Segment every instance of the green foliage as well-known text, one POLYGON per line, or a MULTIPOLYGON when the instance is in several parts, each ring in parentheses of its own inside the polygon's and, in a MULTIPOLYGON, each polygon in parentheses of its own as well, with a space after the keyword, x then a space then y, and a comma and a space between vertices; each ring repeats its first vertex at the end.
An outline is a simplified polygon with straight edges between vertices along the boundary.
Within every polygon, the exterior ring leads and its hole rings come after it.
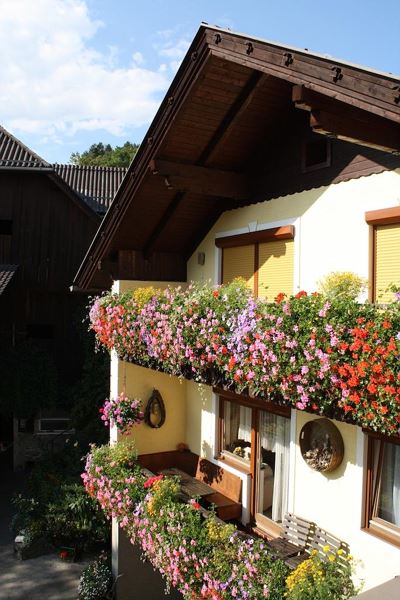
POLYGON ((84 487, 79 483, 65 484, 60 487, 58 497, 53 502, 48 504, 46 508, 46 523, 49 534, 55 545, 59 545, 63 543, 74 543, 82 548, 99 542, 105 543, 109 536, 109 525, 98 505, 85 491, 84 487))
POLYGON ((58 381, 57 370, 51 354, 44 345, 32 340, 27 340, 12 348, 4 348, 1 353, 2 373, 0 380, 0 413, 8 416, 12 415, 22 418, 28 418, 35 415, 39 408, 53 407, 57 400, 57 387, 58 381))
POLYGON ((35 531, 41 537, 45 536, 57 546, 70 543, 84 548, 106 542, 109 538, 110 532, 110 526, 96 502, 86 494, 81 483, 80 473, 82 469, 82 448, 78 443, 71 440, 66 446, 64 450, 48 457, 35 465, 28 480, 26 496, 19 495, 14 498, 13 502, 16 508, 16 513, 12 520, 11 527, 15 535, 23 530, 28 537, 35 538, 35 531))
POLYGON ((110 560, 111 559, 107 556, 103 554, 87 566, 83 571, 79 582, 78 591, 78 600, 105 600, 111 597, 111 593, 113 582, 110 560))
POLYGON ((329 274, 319 282, 319 289, 322 294, 330 299, 356 300, 367 288, 367 280, 351 272, 333 272, 329 274))
POLYGON ((90 165, 97 166, 120 167, 128 167, 136 154, 139 147, 138 144, 127 141, 121 146, 117 146, 114 148, 109 144, 104 145, 102 142, 91 145, 89 149, 81 153, 77 152, 72 153, 70 159, 70 163, 77 165, 90 165))
POLYGON ((290 575, 287 579, 287 592, 286 596, 287 600, 325 600, 346 600, 354 596, 358 591, 354 585, 352 578, 352 562, 351 558, 341 560, 341 557, 336 554, 330 553, 324 560, 314 553, 310 558, 300 564, 290 575))

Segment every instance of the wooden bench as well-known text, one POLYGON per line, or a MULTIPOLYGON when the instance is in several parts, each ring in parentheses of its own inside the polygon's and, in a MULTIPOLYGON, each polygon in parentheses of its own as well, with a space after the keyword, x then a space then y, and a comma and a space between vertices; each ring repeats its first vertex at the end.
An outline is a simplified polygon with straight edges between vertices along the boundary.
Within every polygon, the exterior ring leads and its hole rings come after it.
POLYGON ((214 488, 215 492, 202 497, 207 506, 215 505, 217 516, 223 520, 239 519, 241 517, 242 509, 241 499, 242 481, 239 477, 231 473, 203 458, 189 451, 168 451, 166 452, 145 454, 138 457, 139 464, 143 467, 154 473, 158 473, 172 467, 178 468, 190 475, 214 488))
POLYGON ((240 519, 242 511, 241 497, 242 485, 242 480, 237 476, 212 463, 206 459, 199 458, 196 471, 195 477, 215 489, 215 492, 203 497, 203 500, 210 506, 215 504, 217 516, 224 521, 234 519, 240 519))

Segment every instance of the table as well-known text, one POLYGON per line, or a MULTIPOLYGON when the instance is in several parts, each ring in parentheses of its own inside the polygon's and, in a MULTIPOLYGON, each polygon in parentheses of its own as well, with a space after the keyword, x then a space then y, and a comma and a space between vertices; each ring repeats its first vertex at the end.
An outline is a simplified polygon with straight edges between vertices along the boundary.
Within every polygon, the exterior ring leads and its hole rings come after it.
POLYGON ((186 495, 190 497, 201 496, 206 496, 215 493, 215 491, 212 487, 180 470, 179 468, 172 467, 159 472, 166 476, 173 476, 178 477, 181 487, 182 492, 186 495))

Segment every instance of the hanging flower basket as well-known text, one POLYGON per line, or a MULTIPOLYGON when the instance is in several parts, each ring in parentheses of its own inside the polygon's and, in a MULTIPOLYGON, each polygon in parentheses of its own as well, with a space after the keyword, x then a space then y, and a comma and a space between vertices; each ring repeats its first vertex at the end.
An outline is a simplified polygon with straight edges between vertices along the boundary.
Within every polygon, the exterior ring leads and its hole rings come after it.
POLYGON ((130 428, 134 425, 142 422, 144 418, 144 414, 141 408, 141 401, 137 399, 131 399, 122 392, 120 395, 113 399, 106 399, 106 400, 102 408, 100 408, 101 418, 106 426, 110 424, 116 426, 121 433, 127 433, 130 428))

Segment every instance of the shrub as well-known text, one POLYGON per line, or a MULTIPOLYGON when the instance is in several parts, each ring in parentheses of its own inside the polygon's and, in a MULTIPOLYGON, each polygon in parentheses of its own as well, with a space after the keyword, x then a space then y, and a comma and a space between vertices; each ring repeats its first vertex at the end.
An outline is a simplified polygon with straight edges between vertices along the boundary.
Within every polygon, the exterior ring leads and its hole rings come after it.
POLYGON ((287 592, 286 596, 287 600, 336 600, 346 600, 354 596, 357 592, 352 580, 352 559, 350 555, 346 559, 341 555, 344 551, 330 552, 329 547, 325 548, 327 553, 326 560, 322 560, 315 551, 311 557, 303 562, 291 573, 287 579, 287 592))
POLYGON ((321 293, 330 299, 356 300, 367 288, 367 280, 351 272, 333 272, 329 274, 319 282, 319 288, 321 293))
POLYGON ((78 588, 78 596, 79 600, 107 600, 111 598, 113 582, 110 560, 111 559, 107 556, 103 554, 84 569, 81 575, 78 588))

